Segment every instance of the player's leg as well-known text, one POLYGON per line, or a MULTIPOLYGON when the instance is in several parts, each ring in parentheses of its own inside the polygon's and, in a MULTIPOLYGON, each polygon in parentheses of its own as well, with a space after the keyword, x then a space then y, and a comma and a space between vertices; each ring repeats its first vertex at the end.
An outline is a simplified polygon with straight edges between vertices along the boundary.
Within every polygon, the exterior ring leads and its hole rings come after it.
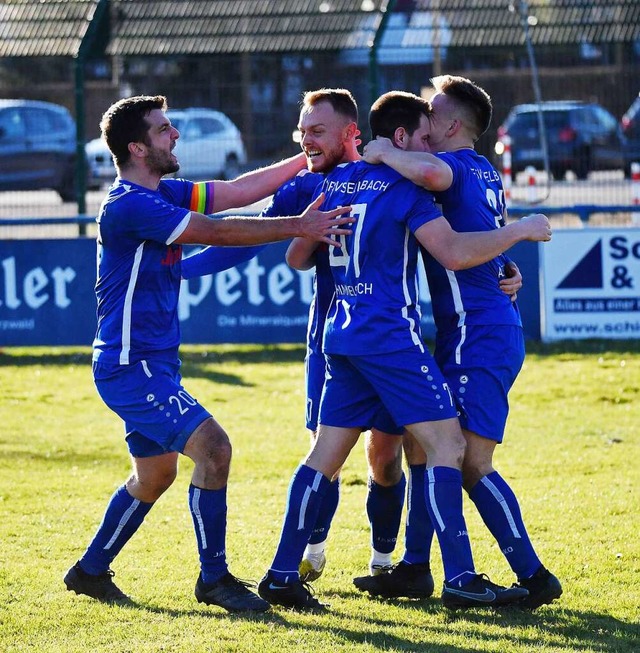
POLYGON ((532 546, 523 521, 517 498, 508 483, 493 467, 494 449, 503 439, 509 409, 508 394, 521 368, 525 353, 522 329, 518 326, 495 328, 474 326, 467 328, 464 343, 460 347, 457 334, 443 334, 437 339, 436 350, 452 390, 464 408, 460 417, 467 446, 463 466, 463 484, 485 523, 496 539, 504 555, 523 586, 531 591, 524 601, 525 606, 534 607, 558 597, 562 591, 559 581, 543 567, 532 546), (457 347, 457 357, 452 353, 457 347))
POLYGON ((477 435, 469 431, 464 431, 467 446, 463 468, 464 485, 484 522, 496 540, 501 550, 518 579, 518 583, 529 591, 529 596, 523 600, 523 606, 533 609, 559 598, 562 593, 560 581, 543 566, 534 549, 525 526, 517 497, 505 479, 493 467, 493 454, 497 442, 477 435))
POLYGON ((209 416, 197 426, 186 442, 183 453, 193 460, 194 466, 189 492, 189 507, 194 525, 200 561, 201 571, 196 584, 195 593, 198 602, 222 607, 233 612, 255 611, 260 612, 269 609, 269 604, 248 589, 247 584, 239 580, 227 570, 226 551, 227 486, 232 450, 230 441, 225 431, 213 417, 209 416))
POLYGON ((373 569, 370 576, 354 578, 354 585, 359 589, 372 595, 387 598, 407 597, 424 599, 430 597, 434 590, 434 582, 431 572, 429 559, 433 530, 426 507, 424 492, 424 476, 426 464, 426 456, 409 433, 405 432, 401 448, 397 446, 399 457, 403 447, 409 464, 410 473, 407 497, 407 511, 405 544, 407 548, 401 561, 383 572, 376 574, 373 569))
POLYGON ((395 548, 400 525, 406 485, 406 481, 402 466, 402 436, 388 434, 372 428, 365 436, 365 449, 369 472, 366 510, 371 528, 371 544, 372 552, 369 566, 371 576, 392 569, 392 554, 395 548))
POLYGON ((360 434, 360 428, 325 427, 321 424, 312 450, 293 475, 289 488, 284 518, 278 545, 272 563, 258 587, 260 595, 271 603, 302 610, 322 609, 324 606, 312 595, 307 586, 300 580, 299 569, 305 547, 316 521, 320 505, 333 477, 341 467, 360 434))
MULTIPOLYGON (((338 472, 329 485, 320 505, 317 518, 303 556, 299 569, 300 578, 306 582, 311 582, 317 579, 323 573, 326 562, 326 544, 331 524, 339 503, 340 480, 338 472)), ((306 392, 307 396, 306 425, 311 434, 311 447, 313 447, 317 434, 319 408, 326 368, 324 354, 309 349, 305 361, 306 392)))
POLYGON ((132 457, 133 473, 126 483, 119 487, 111 497, 102 521, 90 544, 81 558, 65 577, 65 583, 69 589, 106 601, 123 601, 127 598, 115 585, 111 579, 113 574, 110 570, 110 564, 141 525, 154 503, 176 478, 178 453, 168 453, 160 455, 142 458, 132 457))
POLYGON ((425 487, 425 500, 440 545, 445 571, 445 585, 442 596, 446 606, 461 607, 477 605, 495 605, 513 602, 526 595, 526 590, 499 587, 484 577, 475 573, 466 525, 462 511, 462 478, 461 467, 464 455, 465 441, 456 415, 457 409, 447 383, 435 362, 426 351, 414 349, 372 357, 363 357, 359 363, 359 368, 376 390, 395 423, 404 426, 414 437, 425 453, 429 462, 425 487))
POLYGON ((357 440, 363 428, 371 423, 379 406, 374 392, 345 356, 327 356, 327 379, 324 385, 320 407, 318 436, 311 451, 296 471, 290 485, 285 514, 279 542, 272 564, 258 587, 260 595, 272 603, 303 610, 323 607, 300 580, 298 570, 306 544, 316 521, 319 506, 331 480, 340 469, 357 440))
POLYGON ((168 397, 175 385, 178 365, 153 367, 153 374, 146 364, 138 363, 131 366, 111 366, 94 363, 94 379, 99 393, 106 404, 124 420, 127 444, 132 457, 133 473, 126 483, 116 490, 110 500, 99 528, 83 556, 65 575, 64 581, 68 589, 105 601, 120 601, 128 599, 113 583, 113 573, 109 567, 111 563, 140 526, 154 503, 176 478, 178 453, 168 450, 170 442, 176 437, 171 420, 167 420, 164 412, 155 407, 149 397, 168 397), (141 429, 151 437, 142 435, 141 429))
POLYGON ((405 549, 402 560, 407 564, 423 566, 430 571, 430 554, 434 533, 434 529, 427 508, 424 491, 427 462, 426 454, 408 431, 403 439, 403 447, 409 471, 409 490, 407 496, 407 514, 405 532, 405 549))

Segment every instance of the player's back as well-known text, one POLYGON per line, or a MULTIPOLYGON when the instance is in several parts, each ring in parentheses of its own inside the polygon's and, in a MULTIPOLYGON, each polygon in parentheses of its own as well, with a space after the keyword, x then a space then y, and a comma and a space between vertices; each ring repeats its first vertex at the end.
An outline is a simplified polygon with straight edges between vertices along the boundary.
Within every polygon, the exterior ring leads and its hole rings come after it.
MULTIPOLYGON (((424 253, 425 266, 431 295, 434 318, 438 329, 447 330, 470 324, 520 324, 520 316, 517 308, 499 288, 499 280, 505 276, 504 267, 508 260, 503 254, 481 265, 465 270, 454 272, 444 268, 428 254, 424 253)), ((469 148, 436 155, 451 167, 453 174, 452 186, 445 191, 434 193, 443 213, 455 231, 460 232, 488 231, 504 226, 505 198, 500 176, 487 159, 469 148)))
POLYGON ((326 178, 322 188, 326 196, 322 209, 351 205, 356 220, 351 236, 339 237, 343 248, 330 248, 329 259, 334 279, 336 292, 328 318, 323 349, 328 352, 356 355, 399 350, 422 345, 416 275, 418 244, 412 233, 426 222, 441 217, 434 203, 432 194, 418 187, 385 165, 373 165, 360 161, 339 166, 326 178))

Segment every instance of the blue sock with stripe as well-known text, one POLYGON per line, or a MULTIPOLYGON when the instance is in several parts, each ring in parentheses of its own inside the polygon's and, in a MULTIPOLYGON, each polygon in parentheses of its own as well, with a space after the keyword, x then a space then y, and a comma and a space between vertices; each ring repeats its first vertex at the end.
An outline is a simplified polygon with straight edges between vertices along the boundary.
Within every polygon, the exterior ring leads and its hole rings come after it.
POLYGON ((279 542, 276 553, 269 571, 273 578, 284 583, 290 583, 299 579, 298 568, 303 556, 305 548, 315 524, 322 499, 330 484, 329 479, 319 472, 301 463, 294 474, 290 483, 285 514, 279 542))
POLYGON ((228 570, 225 551, 227 506, 226 496, 227 490, 226 486, 218 490, 197 488, 191 483, 189 489, 189 507, 193 520, 201 566, 201 576, 204 583, 209 584, 216 581, 226 574, 228 570))
POLYGON ((124 485, 115 491, 111 498, 101 523, 93 539, 79 562, 82 569, 89 574, 102 574, 109 568, 110 564, 137 530, 154 504, 141 502, 131 496, 124 485))
POLYGON ((406 483, 405 476, 403 472, 400 481, 396 484, 388 487, 380 485, 370 477, 368 483, 368 491, 366 501, 366 510, 371 528, 371 545, 374 550, 381 553, 392 553, 396 545, 404 502, 406 483))
POLYGON ((444 569, 445 581, 459 588, 472 580, 475 573, 471 549, 462 507, 462 473, 454 468, 438 466, 426 469, 425 496, 427 508, 439 542, 444 569))
POLYGON ((510 487, 498 472, 494 471, 481 479, 472 489, 469 496, 476 506, 484 522, 498 543, 510 566, 520 580, 528 578, 537 571, 541 563, 534 550, 524 525, 517 499, 510 487))
POLYGON ((339 503, 340 487, 340 483, 339 478, 330 483, 320 505, 318 515, 311 535, 308 544, 319 544, 323 542, 327 539, 331 524, 339 503))
POLYGON ((434 534, 434 529, 427 508, 425 497, 425 482, 426 464, 409 465, 409 490, 407 494, 407 512, 405 532, 405 551, 402 560, 410 564, 422 564, 430 562, 430 552, 434 534))

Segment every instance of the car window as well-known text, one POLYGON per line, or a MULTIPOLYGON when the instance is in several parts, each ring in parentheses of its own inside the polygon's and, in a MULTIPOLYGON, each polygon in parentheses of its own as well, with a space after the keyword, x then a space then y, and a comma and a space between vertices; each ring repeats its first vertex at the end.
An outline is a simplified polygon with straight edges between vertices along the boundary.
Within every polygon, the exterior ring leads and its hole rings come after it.
POLYGON ((212 118, 206 117, 208 118, 201 118, 197 119, 203 136, 208 136, 219 133, 224 131, 224 127, 223 123, 219 120, 212 118))
POLYGON ((16 141, 25 139, 27 129, 20 111, 16 108, 7 108, 7 109, 0 111, 0 137, 5 141, 9 140, 16 141))
POLYGON ((24 111, 24 116, 27 129, 30 136, 49 135, 56 131, 60 131, 60 128, 56 129, 56 126, 52 117, 54 112, 39 108, 26 108, 24 111))
POLYGON ((182 137, 188 140, 194 140, 200 138, 202 135, 202 130, 200 125, 197 120, 190 120, 185 123, 181 132, 182 137))
POLYGON ((593 107, 593 109, 597 122, 601 125, 608 131, 615 131, 617 127, 617 120, 602 107, 593 107))

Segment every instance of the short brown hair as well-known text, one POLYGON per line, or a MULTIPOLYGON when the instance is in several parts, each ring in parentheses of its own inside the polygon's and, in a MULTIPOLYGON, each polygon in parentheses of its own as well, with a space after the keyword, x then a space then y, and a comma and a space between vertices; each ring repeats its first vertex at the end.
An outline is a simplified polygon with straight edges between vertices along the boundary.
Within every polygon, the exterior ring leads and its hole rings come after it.
POLYGON ((379 135, 392 139, 395 131, 398 127, 403 127, 409 135, 413 134, 420 124, 421 116, 431 116, 431 108, 428 101, 414 94, 402 91, 391 91, 379 97, 372 105, 369 115, 369 123, 373 140, 379 135))
POLYGON ((111 105, 103 115, 100 124, 102 136, 114 158, 116 164, 120 167, 128 162, 130 155, 128 148, 129 142, 147 142, 147 136, 150 126, 145 118, 154 110, 159 109, 163 111, 167 111, 167 102, 165 97, 161 95, 155 96, 136 96, 122 99, 111 105))
POLYGON ((341 88, 323 88, 316 90, 306 92, 302 98, 301 107, 310 106, 314 106, 320 102, 325 101, 331 105, 335 112, 343 115, 357 124, 358 120, 358 108, 354 97, 349 90, 341 88))
POLYGON ((468 126, 471 130, 475 141, 487 130, 491 122, 492 114, 492 101, 486 91, 467 78, 449 75, 442 75, 431 79, 431 83, 437 91, 454 100, 460 109, 465 112, 468 117, 468 126))

